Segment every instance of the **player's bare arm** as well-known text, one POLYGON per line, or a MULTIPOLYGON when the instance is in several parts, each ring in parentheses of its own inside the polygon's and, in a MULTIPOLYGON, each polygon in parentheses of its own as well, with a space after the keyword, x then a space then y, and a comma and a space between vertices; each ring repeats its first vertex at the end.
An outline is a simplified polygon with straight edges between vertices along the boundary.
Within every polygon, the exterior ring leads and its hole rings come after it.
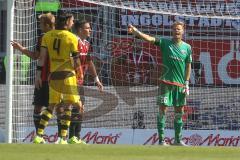
POLYGON ((36 88, 37 88, 39 89, 42 85, 42 77, 41 79, 42 68, 45 63, 46 57, 48 53, 47 48, 43 47, 41 47, 40 52, 40 54, 38 62, 36 75, 35 84, 36 88))
POLYGON ((186 71, 185 80, 188 81, 190 80, 191 68, 191 63, 187 63, 186 66, 186 71))
POLYGON ((94 76, 94 80, 97 85, 98 88, 101 93, 103 90, 103 86, 98 77, 95 67, 94 63, 93 63, 91 59, 88 63, 89 63, 89 67, 90 73, 94 76))
POLYGON ((78 56, 78 53, 73 53, 71 57, 70 57, 72 64, 72 65, 75 70, 75 71, 79 68, 81 64, 80 60, 78 56))
POLYGON ((145 34, 141 32, 135 27, 130 24, 128 27, 128 32, 134 35, 139 38, 144 40, 153 44, 155 43, 155 37, 153 37, 149 35, 145 34))
POLYGON ((10 42, 13 47, 13 48, 18 50, 27 56, 35 60, 37 60, 39 57, 40 53, 38 51, 34 52, 33 52, 29 50, 25 47, 24 47, 19 43, 15 41, 12 41, 10 42))

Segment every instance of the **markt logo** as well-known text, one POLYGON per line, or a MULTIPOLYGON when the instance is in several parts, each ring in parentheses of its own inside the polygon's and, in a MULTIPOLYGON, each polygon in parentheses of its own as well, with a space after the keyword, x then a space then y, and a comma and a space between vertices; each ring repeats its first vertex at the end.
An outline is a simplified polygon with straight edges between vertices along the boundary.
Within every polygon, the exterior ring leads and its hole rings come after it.
MULTIPOLYGON (((121 136, 122 134, 121 132, 117 133, 113 133, 105 134, 100 133, 97 131, 94 132, 90 131, 89 130, 82 138, 82 140, 86 141, 86 143, 99 144, 117 144, 118 140, 121 136)), ((44 134, 43 136, 44 140, 48 143, 53 143, 57 141, 58 137, 58 133, 56 132, 52 134, 44 134)), ((23 140, 23 142, 32 142, 35 136, 35 132, 33 129, 23 140)))
MULTIPOLYGON (((240 136, 233 136, 227 135, 229 136, 223 136, 220 134, 210 134, 207 136, 203 136, 199 134, 193 134, 188 137, 187 136, 182 138, 185 144, 193 146, 240 146, 239 144, 240 136)), ((158 137, 157 133, 154 133, 153 135, 146 140, 143 144, 143 145, 152 144, 150 145, 158 144, 159 137, 158 137)), ((164 140, 169 144, 173 144, 174 142, 174 138, 170 137, 165 137, 164 140)))
POLYGON ((100 134, 98 131, 93 132, 89 131, 86 135, 81 138, 86 141, 88 143, 92 142, 90 143, 95 144, 117 144, 118 139, 120 138, 122 134, 121 132, 119 133, 114 134, 112 133, 105 135, 100 134))

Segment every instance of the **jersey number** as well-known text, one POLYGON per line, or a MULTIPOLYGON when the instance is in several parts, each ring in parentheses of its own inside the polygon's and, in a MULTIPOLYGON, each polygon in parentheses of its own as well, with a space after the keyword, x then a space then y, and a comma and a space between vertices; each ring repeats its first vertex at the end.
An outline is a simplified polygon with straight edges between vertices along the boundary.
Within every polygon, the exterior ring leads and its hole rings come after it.
POLYGON ((54 39, 53 47, 53 51, 54 49, 59 55, 60 53, 60 51, 61 39, 56 39, 58 38, 54 39))

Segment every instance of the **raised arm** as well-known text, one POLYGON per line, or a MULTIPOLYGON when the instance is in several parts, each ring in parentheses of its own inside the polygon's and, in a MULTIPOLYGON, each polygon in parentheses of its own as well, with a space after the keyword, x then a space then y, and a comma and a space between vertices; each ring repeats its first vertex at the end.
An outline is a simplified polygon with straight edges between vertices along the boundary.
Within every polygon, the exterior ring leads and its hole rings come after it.
POLYGON ((70 57, 71 62, 74 69, 76 70, 80 67, 81 63, 78 55, 78 52, 76 52, 72 53, 72 55, 70 57))
POLYGON ((29 50, 26 49, 26 47, 24 47, 19 43, 15 41, 11 41, 11 46, 12 44, 13 48, 18 50, 27 56, 35 60, 38 59, 40 54, 39 51, 33 52, 29 50))
POLYGON ((153 44, 155 43, 155 37, 150 36, 141 32, 135 27, 131 25, 129 25, 128 28, 128 32, 134 35, 139 38, 144 40, 153 44))

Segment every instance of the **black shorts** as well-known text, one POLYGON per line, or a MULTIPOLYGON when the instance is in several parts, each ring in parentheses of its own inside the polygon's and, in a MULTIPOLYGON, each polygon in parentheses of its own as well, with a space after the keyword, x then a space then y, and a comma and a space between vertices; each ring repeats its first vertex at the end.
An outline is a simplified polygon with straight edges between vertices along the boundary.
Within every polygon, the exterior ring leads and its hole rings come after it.
POLYGON ((42 87, 39 89, 35 88, 34 91, 33 103, 31 103, 35 106, 43 106, 48 107, 49 95, 49 86, 47 81, 43 81, 42 83, 42 87))

